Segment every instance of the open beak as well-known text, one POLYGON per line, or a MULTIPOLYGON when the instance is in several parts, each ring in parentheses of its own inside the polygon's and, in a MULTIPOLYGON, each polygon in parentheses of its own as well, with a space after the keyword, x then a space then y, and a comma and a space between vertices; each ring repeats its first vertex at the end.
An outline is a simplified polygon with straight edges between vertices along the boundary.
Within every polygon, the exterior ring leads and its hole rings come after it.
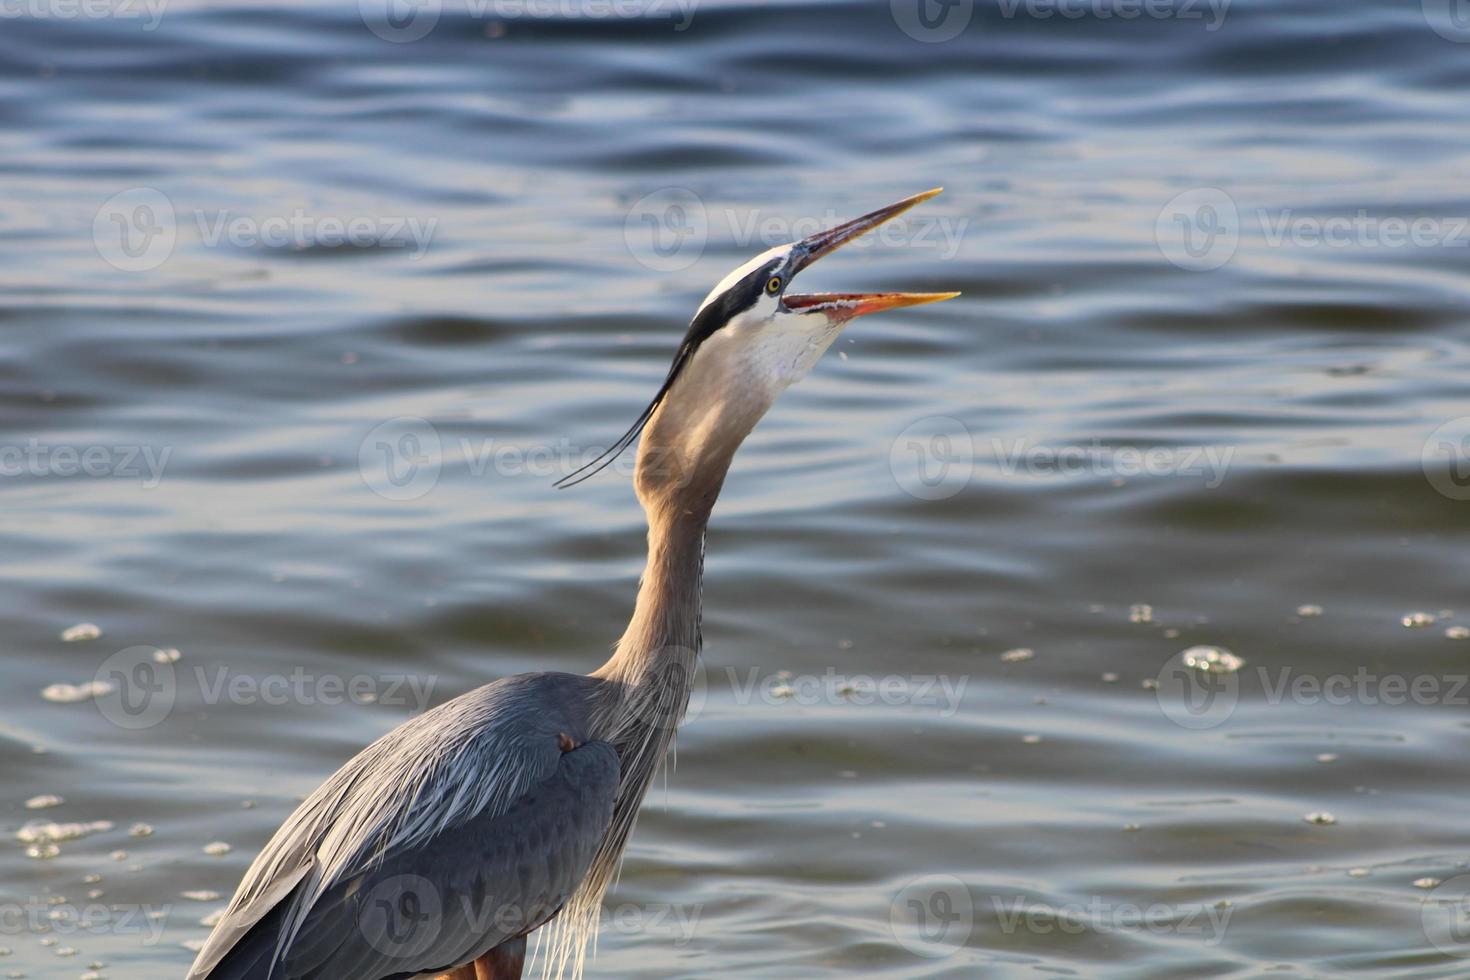
MULTIPOLYGON (((922 293, 887 292, 883 293, 835 293, 785 294, 781 300, 787 309, 802 312, 824 312, 835 318, 846 319, 879 311, 942 301, 958 296, 959 292, 922 293)), ((820 258, 903 213, 912 207, 939 194, 943 188, 935 188, 907 198, 802 240, 795 249, 796 259, 792 270, 794 275, 820 258)))

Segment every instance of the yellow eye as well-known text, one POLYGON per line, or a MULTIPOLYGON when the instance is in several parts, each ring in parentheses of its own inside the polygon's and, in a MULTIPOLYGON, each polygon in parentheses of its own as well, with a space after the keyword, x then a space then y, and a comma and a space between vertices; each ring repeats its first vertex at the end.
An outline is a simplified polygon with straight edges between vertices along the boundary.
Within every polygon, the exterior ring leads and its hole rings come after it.
POLYGON ((773 276, 768 281, 766 285, 766 290, 768 294, 774 295, 779 291, 782 285, 782 279, 778 276, 773 276))

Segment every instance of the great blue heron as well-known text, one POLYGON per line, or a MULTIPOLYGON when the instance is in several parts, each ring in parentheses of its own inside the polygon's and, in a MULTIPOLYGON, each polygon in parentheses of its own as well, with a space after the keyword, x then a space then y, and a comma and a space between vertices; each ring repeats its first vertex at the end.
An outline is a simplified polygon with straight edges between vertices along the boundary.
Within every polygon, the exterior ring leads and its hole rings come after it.
POLYGON ((804 377, 852 317, 951 298, 957 293, 787 293, 792 278, 816 259, 936 194, 937 188, 755 257, 726 276, 702 302, 659 390, 630 428, 609 450, 558 484, 578 483, 608 464, 641 435, 634 486, 648 519, 648 557, 631 620, 609 660, 589 675, 537 672, 511 676, 464 694, 393 729, 344 765, 288 818, 252 864, 188 974, 189 980, 380 980, 426 976, 468 980, 520 978, 528 933, 550 922, 546 974, 581 973, 604 895, 616 871, 641 802, 685 711, 701 639, 701 582, 706 524, 736 449, 785 388, 804 377))

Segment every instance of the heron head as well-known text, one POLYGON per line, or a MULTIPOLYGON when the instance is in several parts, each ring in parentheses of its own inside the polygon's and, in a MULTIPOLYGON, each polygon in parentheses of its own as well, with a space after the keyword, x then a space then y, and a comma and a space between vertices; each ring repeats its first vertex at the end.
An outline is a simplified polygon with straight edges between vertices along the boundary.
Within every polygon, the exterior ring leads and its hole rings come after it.
POLYGON ((560 487, 578 482, 605 466, 642 433, 636 477, 638 492, 645 501, 675 493, 712 502, 735 450, 784 389, 806 375, 850 320, 869 313, 945 300, 959 293, 800 293, 790 290, 794 277, 817 260, 941 191, 937 188, 910 197, 817 234, 767 250, 733 270, 705 297, 694 317, 659 392, 630 429, 606 454, 559 482, 560 487))

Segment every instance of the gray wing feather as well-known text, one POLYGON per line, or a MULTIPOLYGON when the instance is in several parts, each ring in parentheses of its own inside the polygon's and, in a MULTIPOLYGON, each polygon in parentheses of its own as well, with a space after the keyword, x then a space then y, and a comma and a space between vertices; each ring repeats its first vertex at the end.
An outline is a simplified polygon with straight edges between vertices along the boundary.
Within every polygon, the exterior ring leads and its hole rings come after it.
POLYGON ((606 742, 591 742, 565 755, 553 776, 527 793, 503 816, 470 822, 439 835, 419 848, 396 852, 376 868, 335 885, 316 901, 286 958, 284 976, 306 980, 371 980, 447 969, 473 959, 501 943, 537 927, 554 915, 581 883, 610 822, 619 773, 617 753, 606 742))
MULTIPOLYGON (((608 746, 592 742, 565 756, 557 743, 562 732, 581 742, 586 736, 590 686, 598 682, 576 674, 538 673, 514 676, 465 694, 394 729, 347 763, 312 794, 284 824, 255 860, 189 973, 188 980, 308 976, 278 967, 294 959, 346 964, 349 948, 364 959, 352 969, 375 969, 375 950, 332 941, 334 936, 359 936, 362 903, 395 900, 382 869, 392 866, 402 878, 416 867, 436 869, 457 899, 460 875, 473 870, 470 854, 494 847, 493 834, 506 834, 507 848, 531 855, 530 862, 553 860, 559 847, 578 854, 583 841, 545 837, 549 814, 517 807, 530 796, 552 806, 551 784, 563 787, 554 809, 599 813, 604 792, 610 801, 617 782, 617 754, 608 746), (265 973, 242 965, 257 959, 267 963, 265 973)), ((499 868, 529 882, 536 876, 501 854, 499 868)), ((417 915, 411 904, 427 896, 406 892, 396 897, 402 911, 417 915)), ((448 938, 431 948, 438 956, 457 933, 447 921, 440 929, 448 938)), ((335 965, 325 978, 378 977, 372 973, 342 973, 335 965)), ((580 825, 568 831, 592 834, 580 825)), ((530 905, 529 890, 519 900, 530 905)))

